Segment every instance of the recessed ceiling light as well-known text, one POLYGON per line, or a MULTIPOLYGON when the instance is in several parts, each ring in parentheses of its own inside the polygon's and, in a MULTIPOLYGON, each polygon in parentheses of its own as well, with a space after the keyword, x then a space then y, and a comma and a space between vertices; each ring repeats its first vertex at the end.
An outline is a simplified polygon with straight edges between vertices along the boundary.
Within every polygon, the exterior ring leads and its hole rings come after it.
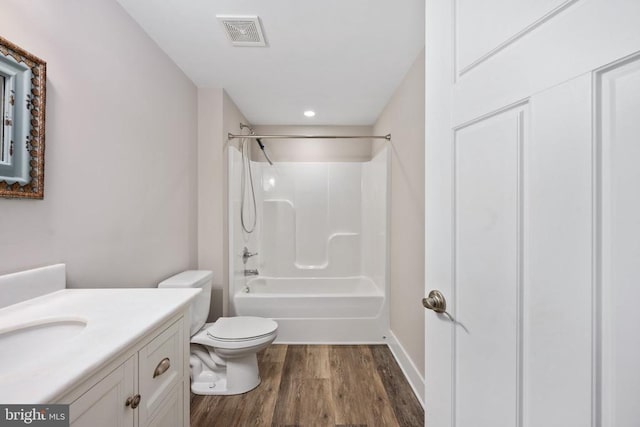
POLYGON ((308 110, 304 112, 304 115, 307 117, 314 117, 316 113, 315 112, 311 110, 308 110))

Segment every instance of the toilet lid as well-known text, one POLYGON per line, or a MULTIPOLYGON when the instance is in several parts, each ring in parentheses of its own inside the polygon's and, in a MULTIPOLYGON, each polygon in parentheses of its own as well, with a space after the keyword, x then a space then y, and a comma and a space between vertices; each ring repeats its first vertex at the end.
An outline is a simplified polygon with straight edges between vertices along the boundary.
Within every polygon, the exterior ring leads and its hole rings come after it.
POLYGON ((207 335, 215 339, 227 341, 238 341, 247 340, 260 337, 271 334, 276 331, 278 326, 276 322, 270 319, 257 317, 239 316, 237 317, 224 317, 220 318, 212 325, 207 330, 207 335))

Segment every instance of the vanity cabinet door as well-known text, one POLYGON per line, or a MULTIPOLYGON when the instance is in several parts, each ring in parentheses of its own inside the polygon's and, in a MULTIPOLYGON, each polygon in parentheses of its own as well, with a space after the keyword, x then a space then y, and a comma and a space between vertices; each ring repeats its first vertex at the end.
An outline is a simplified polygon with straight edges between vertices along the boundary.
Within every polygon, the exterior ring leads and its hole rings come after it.
POLYGON ((178 383, 168 394, 162 401, 158 410, 146 427, 184 427, 184 417, 183 406, 184 402, 183 387, 183 383, 178 383))
MULTIPOLYGON (((176 389, 184 382, 184 346, 183 319, 172 324, 138 352, 139 366, 138 376, 139 386, 139 393, 142 397, 139 408, 139 426, 144 427, 151 425, 151 420, 158 419, 160 413, 167 413, 165 405, 174 405, 176 389)), ((178 423, 166 424, 172 427, 178 427, 182 425, 182 420, 178 423)), ((182 412, 182 400, 179 401, 180 413, 182 412)), ((164 425, 168 419, 157 425, 164 425)), ((179 387, 181 392, 183 387, 179 387)))
POLYGON ((135 417, 135 411, 125 404, 128 398, 134 395, 135 386, 134 382, 136 371, 136 356, 134 355, 87 391, 70 405, 70 426, 75 427, 134 427, 135 417))

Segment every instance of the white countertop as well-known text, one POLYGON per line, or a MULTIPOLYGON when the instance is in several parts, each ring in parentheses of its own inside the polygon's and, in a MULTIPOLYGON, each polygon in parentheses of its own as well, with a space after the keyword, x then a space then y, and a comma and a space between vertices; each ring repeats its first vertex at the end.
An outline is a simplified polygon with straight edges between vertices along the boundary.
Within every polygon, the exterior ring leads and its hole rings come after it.
MULTIPOLYGON (((35 341, 30 352, 23 357, 33 360, 28 369, 16 369, 11 366, 0 366, 0 404, 18 403, 27 404, 50 403, 98 370, 113 358, 184 308, 200 290, 196 289, 150 289, 67 289, 51 293, 0 309, 0 333, 34 321, 57 318, 80 319, 87 322, 86 327, 77 335, 65 340, 60 346, 42 346, 35 341)), ((12 348, 3 348, 0 339, 0 352, 11 352, 12 348)))

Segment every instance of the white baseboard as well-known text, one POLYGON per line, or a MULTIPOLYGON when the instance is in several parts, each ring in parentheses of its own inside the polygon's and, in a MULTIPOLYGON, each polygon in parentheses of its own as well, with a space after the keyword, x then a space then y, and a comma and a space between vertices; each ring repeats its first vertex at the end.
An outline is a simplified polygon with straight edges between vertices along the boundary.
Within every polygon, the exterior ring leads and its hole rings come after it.
POLYGON ((424 400, 425 382, 418 369, 396 337, 390 330, 387 339, 387 344, 410 385, 413 391, 420 403, 424 409, 424 400))

